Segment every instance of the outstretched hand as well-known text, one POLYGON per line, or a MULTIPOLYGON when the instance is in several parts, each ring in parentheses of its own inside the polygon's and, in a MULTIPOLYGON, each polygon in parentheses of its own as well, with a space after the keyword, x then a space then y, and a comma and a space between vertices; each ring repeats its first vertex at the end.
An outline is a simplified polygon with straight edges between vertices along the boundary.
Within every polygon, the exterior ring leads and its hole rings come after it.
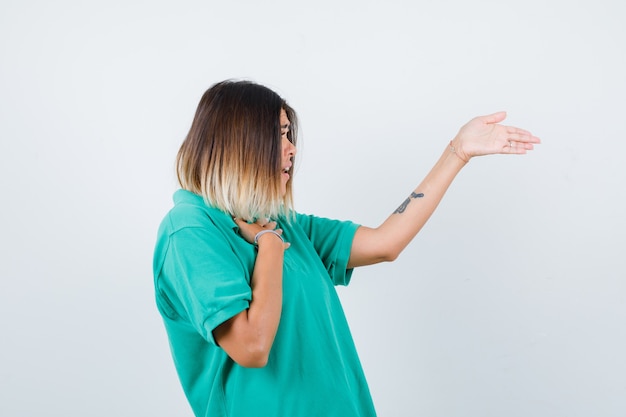
POLYGON ((541 142, 539 138, 534 136, 526 130, 515 127, 497 124, 506 118, 506 112, 501 111, 490 115, 476 117, 471 120, 461 128, 456 136, 452 141, 455 151, 460 158, 468 162, 471 157, 493 154, 524 154, 528 151, 534 149, 534 144, 538 144, 541 142))

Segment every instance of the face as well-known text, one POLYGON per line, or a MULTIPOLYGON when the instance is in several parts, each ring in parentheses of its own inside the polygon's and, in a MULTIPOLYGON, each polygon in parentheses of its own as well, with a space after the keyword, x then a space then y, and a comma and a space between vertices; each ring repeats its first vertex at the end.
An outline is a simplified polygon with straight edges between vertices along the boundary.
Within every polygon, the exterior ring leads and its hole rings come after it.
POLYGON ((286 193, 286 187, 287 183, 290 179, 290 173, 292 174, 293 159, 296 153, 296 147, 292 144, 287 135, 290 129, 291 124, 284 109, 281 109, 280 117, 281 137, 282 144, 281 163, 282 170, 281 173, 281 190, 283 197, 286 193))

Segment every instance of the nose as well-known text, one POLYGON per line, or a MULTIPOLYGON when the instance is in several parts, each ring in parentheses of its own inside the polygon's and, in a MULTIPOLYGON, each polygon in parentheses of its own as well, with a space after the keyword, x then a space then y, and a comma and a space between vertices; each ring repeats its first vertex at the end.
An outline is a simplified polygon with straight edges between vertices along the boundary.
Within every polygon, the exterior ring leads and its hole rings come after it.
POLYGON ((282 145, 283 155, 291 158, 292 157, 296 155, 297 150, 294 144, 286 138, 283 138, 282 145))

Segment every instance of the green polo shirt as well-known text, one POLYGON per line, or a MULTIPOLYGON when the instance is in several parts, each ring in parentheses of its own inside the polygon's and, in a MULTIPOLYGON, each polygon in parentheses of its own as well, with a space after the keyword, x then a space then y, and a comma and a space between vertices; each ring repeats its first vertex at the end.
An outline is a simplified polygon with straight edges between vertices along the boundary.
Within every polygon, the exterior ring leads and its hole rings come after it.
POLYGON ((217 417, 296 417, 303 416, 372 417, 375 412, 361 365, 334 285, 348 285, 352 271, 347 268, 352 241, 358 225, 350 222, 343 222, 298 214, 293 222, 278 221, 284 237, 291 245, 284 255, 283 278, 283 302, 281 319, 267 365, 262 368, 244 368, 232 361, 213 339, 212 331, 220 324, 247 308, 251 299, 250 281, 256 256, 256 249, 239 235, 237 226, 229 215, 206 205, 202 197, 180 189, 174 196, 174 206, 164 219, 159 229, 154 258, 154 279, 157 305, 165 324, 175 365, 185 393, 196 416, 217 417))

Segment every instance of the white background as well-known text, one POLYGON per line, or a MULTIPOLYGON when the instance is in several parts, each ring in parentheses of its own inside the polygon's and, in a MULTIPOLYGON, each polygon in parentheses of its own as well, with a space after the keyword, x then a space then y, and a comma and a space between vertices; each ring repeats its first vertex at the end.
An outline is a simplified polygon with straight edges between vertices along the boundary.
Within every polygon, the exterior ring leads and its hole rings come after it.
POLYGON ((624 189, 626 178, 626 13, 620 0, 438 1, 180 1, 1 1, 0 8, 0 177, 2 195, 0 273, 0 416, 192 416, 176 378, 164 331, 153 300, 151 261, 156 230, 176 188, 173 166, 175 154, 188 129, 199 98, 209 85, 226 78, 248 78, 269 86, 288 99, 301 116, 302 134, 295 185, 298 211, 376 226, 406 198, 439 156, 461 125, 474 116, 507 109, 507 123, 527 128, 544 141, 527 156, 496 156, 473 159, 459 176, 430 222, 396 262, 355 271, 351 286, 339 289, 380 416, 478 417, 505 416, 623 417, 626 413, 626 235, 624 189))

